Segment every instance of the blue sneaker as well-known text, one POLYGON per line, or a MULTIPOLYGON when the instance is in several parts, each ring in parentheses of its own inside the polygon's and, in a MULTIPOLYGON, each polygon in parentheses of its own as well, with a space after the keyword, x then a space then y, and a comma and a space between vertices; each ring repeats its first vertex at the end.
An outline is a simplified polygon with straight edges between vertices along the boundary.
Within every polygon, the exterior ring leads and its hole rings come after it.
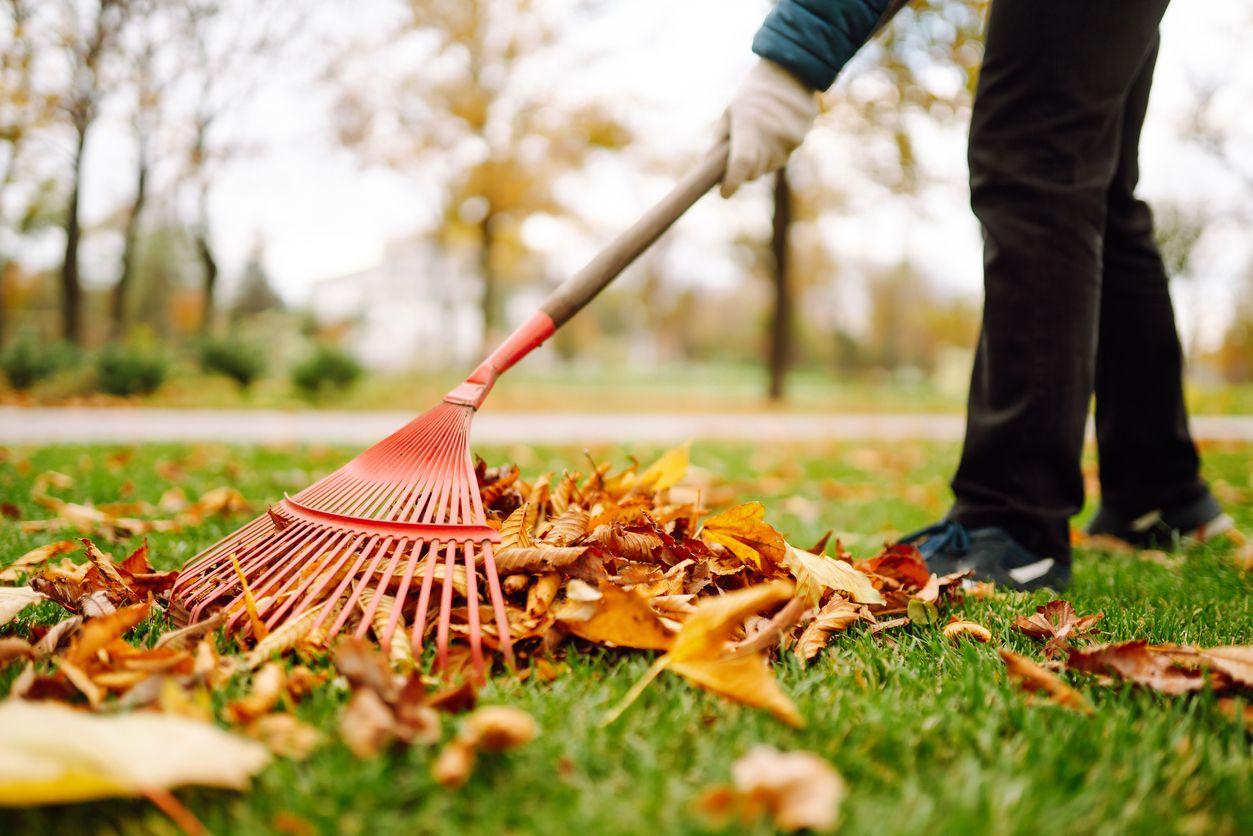
POLYGON ((1208 493, 1190 503, 1176 507, 1153 510, 1133 518, 1118 513, 1104 506, 1100 507, 1087 529, 1088 534, 1114 537, 1137 548, 1175 549, 1186 541, 1204 542, 1224 534, 1234 528, 1234 522, 1223 510, 1215 498, 1208 493))
POLYGON ((1071 571, 1070 564, 1050 557, 1041 557, 1025 549, 1003 530, 990 527, 971 530, 954 521, 944 520, 899 539, 901 544, 911 544, 917 547, 933 573, 942 575, 971 570, 977 579, 994 582, 1001 587, 1025 591, 1048 587, 1058 591, 1064 590, 1070 583, 1071 571))

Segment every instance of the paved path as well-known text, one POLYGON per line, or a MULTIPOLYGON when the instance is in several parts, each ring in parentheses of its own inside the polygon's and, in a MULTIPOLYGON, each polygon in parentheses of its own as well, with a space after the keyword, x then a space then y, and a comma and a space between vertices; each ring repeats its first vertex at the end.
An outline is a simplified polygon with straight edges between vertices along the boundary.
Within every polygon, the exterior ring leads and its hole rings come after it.
MULTIPOLYGON (((499 413, 489 408, 474 419, 474 440, 479 443, 669 443, 686 440, 747 440, 776 443, 852 439, 899 439, 960 440, 964 425, 960 414, 819 414, 723 413, 694 414, 550 413, 499 413)), ((0 444, 41 444, 103 442, 214 441, 249 443, 308 442, 366 444, 386 436, 413 416, 404 413, 378 412, 199 410, 127 408, 32 408, 0 407, 0 444)), ((1253 416, 1204 416, 1194 419, 1193 426, 1197 439, 1253 441, 1253 416)))

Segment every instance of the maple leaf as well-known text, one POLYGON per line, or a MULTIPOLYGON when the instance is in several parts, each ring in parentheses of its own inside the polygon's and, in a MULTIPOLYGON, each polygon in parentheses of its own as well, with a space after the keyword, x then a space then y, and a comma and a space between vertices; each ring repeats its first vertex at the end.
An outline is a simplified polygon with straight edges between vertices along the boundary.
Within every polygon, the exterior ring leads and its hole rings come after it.
POLYGON ((792 702, 778 685, 765 658, 756 653, 745 655, 728 654, 726 645, 747 617, 792 597, 795 588, 789 582, 775 581, 739 590, 702 601, 683 624, 668 652, 662 655, 603 722, 610 723, 625 710, 660 672, 668 669, 709 690, 750 706, 764 708, 789 725, 802 726, 803 721, 792 702))
POLYGON ((1061 680, 1057 675, 1023 656, 1003 648, 997 651, 1005 664, 1010 680, 1023 690, 1032 693, 1043 693, 1053 702, 1061 706, 1086 714, 1093 714, 1093 709, 1084 696, 1061 680))
POLYGON ((756 746, 732 765, 732 787, 714 789, 703 794, 699 804, 706 813, 720 819, 732 813, 749 826, 765 813, 776 828, 787 831, 801 830, 826 831, 835 829, 846 790, 844 781, 830 763, 818 755, 805 751, 784 752, 768 746, 756 746))
POLYGON ((767 569, 784 561, 788 547, 783 538, 774 528, 764 521, 765 509, 761 503, 755 501, 733 507, 706 520, 698 535, 704 542, 725 548, 746 564, 760 570, 767 569))
POLYGON ((1172 653, 1178 649, 1154 647, 1142 640, 1114 643, 1082 651, 1070 649, 1066 662, 1068 668, 1099 674, 1111 674, 1165 694, 1177 695, 1203 689, 1207 683, 1207 678, 1201 671, 1181 665, 1172 653))
POLYGON ((48 702, 28 702, 11 699, 0 704, 0 740, 4 740, 4 755, 0 759, 0 806, 35 806, 121 796, 138 796, 178 786, 195 785, 244 790, 252 777, 269 763, 270 755, 262 745, 222 731, 212 724, 183 717, 146 712, 116 715, 93 715, 48 702))
POLYGON ((884 600, 866 575, 855 569, 852 565, 838 559, 810 554, 789 545, 787 549, 785 564, 797 581, 797 594, 815 606, 828 589, 847 595, 857 602, 867 604, 881 604, 884 600))
POLYGON ((1068 647, 1071 639, 1083 636, 1096 631, 1096 624, 1104 617, 1103 613, 1079 617, 1070 603, 1064 600, 1054 600, 1038 607, 1035 613, 1030 616, 1018 616, 1012 626, 1019 632, 1036 639, 1045 641, 1044 654, 1050 658, 1059 654, 1068 647))

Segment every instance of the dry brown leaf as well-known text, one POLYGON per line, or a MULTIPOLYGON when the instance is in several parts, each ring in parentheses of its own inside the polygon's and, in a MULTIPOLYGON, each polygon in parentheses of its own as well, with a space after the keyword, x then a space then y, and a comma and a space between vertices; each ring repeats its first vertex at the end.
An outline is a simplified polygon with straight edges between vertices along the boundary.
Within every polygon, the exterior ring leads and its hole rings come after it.
POLYGON ((760 570, 767 570, 785 560, 788 547, 783 538, 774 528, 764 521, 765 509, 761 503, 754 501, 737 506, 707 519, 698 536, 708 544, 725 548, 746 564, 760 570))
POLYGON ((838 822, 840 809, 846 793, 844 781, 828 761, 810 752, 784 752, 768 746, 757 746, 732 765, 732 786, 706 792, 700 803, 705 812, 721 820, 732 814, 750 827, 763 815, 768 816, 774 828, 785 831, 806 829, 818 832, 834 830, 838 822))
POLYGON ((280 663, 270 661, 254 674, 250 692, 243 698, 228 703, 223 711, 228 722, 237 725, 245 725, 273 711, 286 693, 286 671, 280 663))
POLYGON ((77 551, 82 546, 78 540, 61 540, 38 547, 26 553, 0 571, 0 581, 10 582, 17 580, 20 574, 42 567, 51 559, 77 551))
POLYGON ((45 658, 55 653, 63 643, 75 634, 83 622, 83 616, 72 616, 56 623, 45 632, 34 645, 33 650, 36 658, 45 658))
POLYGON ((29 661, 37 657, 35 651, 30 643, 19 637, 2 637, 0 641, 0 670, 11 662, 20 659, 29 661))
POLYGON ((1014 630, 1046 643, 1044 650, 1046 657, 1052 657, 1058 655, 1068 647, 1071 639, 1081 637, 1096 631, 1096 625, 1104 617, 1103 613, 1079 617, 1070 603, 1064 600, 1054 600, 1038 607, 1035 613, 1030 616, 1019 616, 1013 624, 1014 630))
POLYGON ((121 796, 134 796, 185 785, 196 785, 245 790, 251 777, 267 765, 271 757, 262 745, 219 730, 214 725, 176 716, 147 712, 113 715, 93 715, 48 702, 28 702, 12 699, 0 704, 0 740, 4 740, 4 756, 0 758, 0 806, 36 806, 121 796))
POLYGON ((501 575, 524 574, 541 574, 566 567, 578 560, 587 552, 587 547, 558 547, 539 542, 535 546, 504 548, 494 551, 494 558, 497 569, 501 575))
POLYGON ((304 760, 317 748, 324 743, 324 735, 314 727, 287 713, 274 713, 259 717, 244 728, 244 733, 250 737, 260 741, 272 752, 278 756, 298 761, 304 760))
POLYGON ((455 788, 464 784, 472 774, 478 752, 501 752, 524 745, 534 739, 538 733, 538 726, 530 715, 520 709, 508 706, 484 706, 476 709, 466 717, 457 736, 444 747, 432 766, 432 776, 442 787, 455 788))
POLYGON ((997 651, 1006 666, 1009 677, 1022 690, 1033 693, 1043 693, 1053 702, 1064 707, 1087 714, 1093 713, 1093 709, 1084 696, 1064 682, 1055 674, 1023 656, 1002 648, 997 651))
POLYGON ((28 606, 45 599, 45 595, 29 586, 21 587, 0 587, 0 627, 11 621, 28 606))
POLYGON ((793 649, 794 653, 804 661, 810 661, 827 645, 832 635, 842 631, 861 618, 861 609, 843 598, 835 597, 818 611, 814 618, 806 626, 793 649))
POLYGON ((91 665, 97 653, 107 645, 123 636, 147 617, 151 604, 147 602, 122 608, 106 616, 88 620, 77 634, 64 656, 65 661, 79 668, 85 668, 91 665))
POLYGON ((1067 668, 1103 675, 1113 675, 1166 694, 1177 695, 1203 689, 1209 679, 1202 671, 1181 665, 1173 656, 1170 648, 1158 648, 1140 640, 1101 646, 1086 650, 1070 650, 1066 662, 1067 668))

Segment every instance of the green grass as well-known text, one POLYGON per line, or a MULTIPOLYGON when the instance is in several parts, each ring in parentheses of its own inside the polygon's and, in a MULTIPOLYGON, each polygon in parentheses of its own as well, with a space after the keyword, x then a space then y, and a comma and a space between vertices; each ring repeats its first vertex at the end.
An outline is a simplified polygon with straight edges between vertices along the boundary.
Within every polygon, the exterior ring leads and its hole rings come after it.
MULTIPOLYGON (((292 814, 322 833, 506 832, 535 833, 686 833, 713 829, 691 807, 703 787, 726 780, 731 762, 756 743, 813 750, 832 760, 849 784, 844 833, 1253 833, 1253 746, 1248 732, 1221 714, 1208 692, 1181 699, 1073 679, 1097 707, 1093 717, 1028 702, 1007 683, 993 647, 948 644, 933 630, 907 628, 883 642, 855 628, 808 668, 786 658, 776 669, 809 724, 797 731, 663 675, 617 723, 602 729, 597 721, 647 669, 649 655, 568 651, 569 672, 550 683, 497 678, 484 692, 483 701, 515 704, 534 714, 543 729, 538 741, 512 754, 485 758, 471 782, 456 793, 438 788, 427 775, 432 752, 419 748, 361 763, 335 741, 303 763, 276 761, 246 794, 184 789, 177 794, 215 833, 271 833, 292 814)), ((772 520, 798 542, 808 542, 832 526, 858 554, 871 553, 886 535, 933 520, 947 504, 946 479, 957 451, 952 445, 813 446, 797 449, 708 444, 694 449, 694 464, 730 481, 737 496, 765 500, 772 520)), ((1080 612, 1103 611, 1109 637, 1211 644, 1253 642, 1253 582, 1234 567, 1227 548, 1197 549, 1166 565, 1129 554, 1079 554, 1070 598, 1080 612)), ((129 484, 135 497, 154 500, 171 484, 157 469, 192 493, 227 483, 262 503, 330 471, 348 450, 243 450, 157 446, 138 449, 126 463, 110 463, 111 448, 73 447, 9 451, 0 466, 0 500, 16 502, 26 517, 43 516, 28 494, 39 472, 52 468, 75 475, 74 499, 115 500, 129 484)), ((60 808, 0 812, 0 832, 172 832, 172 826, 143 801, 114 801, 60 808)), ((1206 449, 1207 473, 1243 528, 1253 530, 1253 448, 1225 445, 1206 449)), ((1036 648, 1008 628, 1013 618, 1047 599, 1039 593, 969 602, 965 612, 991 629, 997 642, 1027 654, 1036 648)), ((174 567, 240 522, 216 520, 188 533, 151 537, 154 559, 174 567)), ((527 473, 584 462, 581 450, 482 450, 491 461, 518 460, 527 473)), ((332 734, 346 693, 327 687, 299 706, 298 714, 332 734)), ((49 538, 21 535, 7 521, 0 536, 0 564, 49 538)), ((650 456, 654 450, 598 449, 593 457, 650 456)), ((43 604, 35 617, 53 621, 57 608, 43 604)), ((4 690, 16 671, 0 675, 4 690)))

